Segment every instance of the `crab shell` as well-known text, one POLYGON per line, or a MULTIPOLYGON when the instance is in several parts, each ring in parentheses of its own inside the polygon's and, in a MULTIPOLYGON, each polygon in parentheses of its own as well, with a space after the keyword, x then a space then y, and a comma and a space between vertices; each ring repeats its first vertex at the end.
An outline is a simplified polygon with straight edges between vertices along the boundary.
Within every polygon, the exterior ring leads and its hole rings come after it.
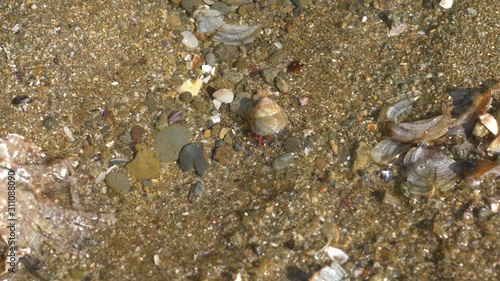
POLYGON ((257 134, 261 136, 266 136, 276 134, 280 132, 289 124, 289 120, 287 115, 283 108, 279 106, 276 102, 267 97, 262 97, 254 106, 250 114, 250 122, 252 131, 257 134))

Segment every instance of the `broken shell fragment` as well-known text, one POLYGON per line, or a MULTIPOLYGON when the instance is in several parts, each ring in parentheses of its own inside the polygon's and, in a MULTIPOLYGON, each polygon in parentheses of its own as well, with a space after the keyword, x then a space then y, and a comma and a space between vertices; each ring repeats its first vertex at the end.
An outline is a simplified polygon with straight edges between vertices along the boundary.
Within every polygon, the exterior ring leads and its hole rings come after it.
POLYGON ((494 162, 487 160, 477 160, 475 161, 469 161, 465 163, 465 180, 473 185, 477 182, 483 177, 492 175, 496 177, 500 176, 500 163, 494 162))
POLYGON ((397 157, 401 154, 407 151, 411 148, 411 145, 398 142, 394 140, 389 138, 382 141, 375 146, 372 151, 372 157, 375 162, 381 164, 389 164, 397 157))
POLYGON ((391 129, 391 137, 396 140, 407 143, 417 143, 425 141, 431 141, 439 138, 445 134, 448 130, 451 125, 455 120, 447 114, 442 114, 442 115, 425 120, 421 120, 413 122, 397 123, 392 124, 391 129))
POLYGON ((267 97, 263 97, 254 105, 250 114, 250 123, 252 131, 257 134, 261 136, 266 136, 276 134, 280 132, 289 124, 289 120, 287 115, 283 108, 274 101, 267 97))

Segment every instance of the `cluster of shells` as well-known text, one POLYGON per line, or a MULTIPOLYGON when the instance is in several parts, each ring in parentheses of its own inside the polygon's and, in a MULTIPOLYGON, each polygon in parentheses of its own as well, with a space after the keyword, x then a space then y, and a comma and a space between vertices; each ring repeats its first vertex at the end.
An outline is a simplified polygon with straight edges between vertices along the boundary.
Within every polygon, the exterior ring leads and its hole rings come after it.
POLYGON ((500 174, 500 164, 497 160, 500 152, 500 136, 498 136, 498 124, 500 120, 500 111, 496 112, 496 118, 489 113, 494 93, 500 91, 500 84, 495 80, 487 80, 480 88, 454 89, 450 94, 455 103, 466 101, 471 101, 467 107, 455 106, 454 111, 444 110, 442 114, 428 119, 409 122, 398 122, 399 117, 409 110, 414 102, 420 97, 420 92, 414 92, 398 96, 388 101, 388 105, 383 111, 390 123, 390 137, 377 144, 372 151, 372 158, 379 164, 398 167, 399 174, 396 180, 396 185, 404 190, 407 195, 426 195, 431 196, 438 191, 446 191, 452 189, 462 179, 473 185, 478 183, 483 177, 491 175, 496 176, 500 174))

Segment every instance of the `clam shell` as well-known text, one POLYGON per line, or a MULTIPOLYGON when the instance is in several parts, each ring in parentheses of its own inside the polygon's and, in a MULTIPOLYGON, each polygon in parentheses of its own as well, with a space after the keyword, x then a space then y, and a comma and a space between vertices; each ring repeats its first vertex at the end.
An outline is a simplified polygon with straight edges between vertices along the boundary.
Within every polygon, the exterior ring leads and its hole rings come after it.
POLYGON ((403 153, 407 151, 411 148, 411 145, 398 142, 392 139, 385 139, 379 143, 373 148, 372 153, 372 157, 375 162, 381 164, 388 164, 394 160, 398 156, 403 153))
POLYGON ((445 191, 453 188, 460 177, 461 171, 461 167, 459 163, 448 157, 442 152, 438 150, 419 147, 410 149, 404 159, 404 163, 408 168, 406 171, 406 180, 401 187, 412 195, 422 195, 431 194, 436 190, 445 191))
POLYGON ((496 136, 498 133, 498 125, 497 121, 491 114, 487 113, 485 114, 484 114, 479 117, 481 124, 483 124, 492 134, 496 136))
POLYGON ((412 122, 398 123, 392 124, 391 129, 391 137, 396 140, 407 143, 415 143, 431 141, 439 138, 445 134, 448 130, 451 125, 454 121, 448 114, 444 114, 429 119, 412 122))
POLYGON ((285 111, 274 101, 269 98, 265 97, 259 100, 254 106, 250 114, 250 122, 252 131, 259 135, 264 136, 276 134, 282 131, 289 123, 288 117, 285 111))

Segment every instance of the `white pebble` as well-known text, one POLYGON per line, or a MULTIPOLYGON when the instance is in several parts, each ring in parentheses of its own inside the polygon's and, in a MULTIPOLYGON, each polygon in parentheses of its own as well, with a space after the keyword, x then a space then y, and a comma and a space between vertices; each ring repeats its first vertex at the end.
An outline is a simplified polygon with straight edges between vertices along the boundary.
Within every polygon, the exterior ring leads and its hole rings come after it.
POLYGON ((445 9, 450 9, 453 5, 453 0, 441 0, 439 4, 439 5, 445 9))
POLYGON ((199 43, 197 38, 196 37, 192 32, 188 31, 183 31, 185 32, 182 32, 183 39, 182 42, 185 46, 191 49, 197 48, 199 43))
POLYGON ((159 266, 161 261, 158 254, 155 254, 153 258, 154 260, 154 264, 157 266, 159 266))

